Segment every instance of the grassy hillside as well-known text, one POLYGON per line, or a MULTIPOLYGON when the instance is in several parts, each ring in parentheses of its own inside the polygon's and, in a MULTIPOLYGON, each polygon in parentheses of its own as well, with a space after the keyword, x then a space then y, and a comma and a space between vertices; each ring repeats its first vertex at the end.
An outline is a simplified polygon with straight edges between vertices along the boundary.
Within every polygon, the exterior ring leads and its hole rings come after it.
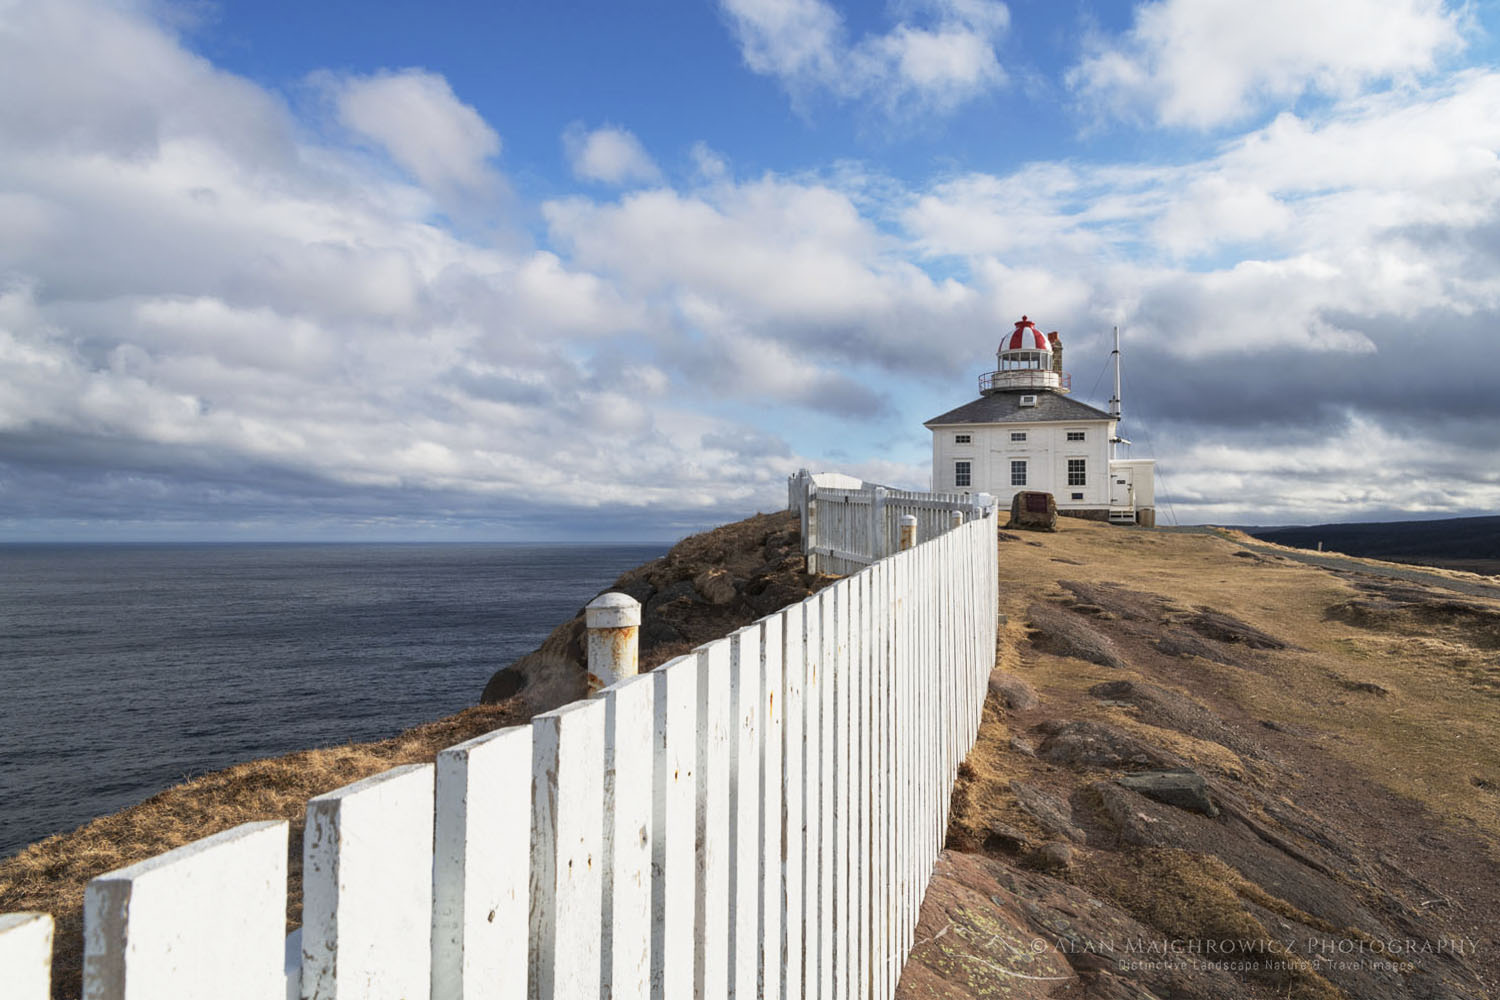
POLYGON ((1082 996, 1475 998, 1500 995, 1500 656, 1500 604, 1369 572, 1336 572, 1241 548, 1234 536, 1135 531, 1064 518, 1057 534, 1010 533, 1000 543, 1002 632, 981 734, 954 792, 947 847, 927 895, 917 949, 902 980, 901 997, 1082 996))

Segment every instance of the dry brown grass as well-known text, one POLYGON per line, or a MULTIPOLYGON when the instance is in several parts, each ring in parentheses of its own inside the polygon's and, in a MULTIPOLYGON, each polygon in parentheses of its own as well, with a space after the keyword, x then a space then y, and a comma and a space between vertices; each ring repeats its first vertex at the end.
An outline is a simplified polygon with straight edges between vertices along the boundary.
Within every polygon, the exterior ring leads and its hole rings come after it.
POLYGON ((56 921, 53 972, 53 997, 77 997, 81 994, 82 906, 84 887, 90 879, 246 822, 283 819, 292 823, 289 857, 293 890, 288 909, 288 930, 300 923, 300 898, 301 836, 307 799, 399 765, 431 761, 441 749, 497 728, 526 721, 526 713, 517 702, 468 709, 453 716, 415 727, 387 740, 303 751, 280 757, 253 761, 203 776, 167 790, 134 807, 94 820, 74 831, 49 837, 0 862, 0 912, 39 911, 52 913, 56 921))
MULTIPOLYGON (((1217 858, 1169 848, 1141 850, 1120 858, 1120 863, 1096 868, 1084 880, 1148 924, 1166 933, 1171 939, 1189 942, 1238 942, 1247 958, 1287 958, 1291 968, 1252 972, 1289 997, 1311 1000, 1341 1000, 1343 994, 1308 963, 1275 950, 1282 945, 1242 904, 1241 896, 1281 912, 1289 910, 1287 904, 1263 892, 1217 858)), ((1208 962, 1236 956, 1234 952, 1205 955, 1208 962)), ((1319 922, 1293 909, 1290 914, 1315 924, 1319 922)))
MULTIPOLYGON (((1021 640, 1026 606, 1039 596, 1065 597, 1058 578, 1111 583, 1163 595, 1184 606, 1205 606, 1231 614, 1299 648, 1257 657, 1254 671, 1193 658, 1181 664, 1254 718, 1274 720, 1324 734, 1323 748, 1379 784, 1423 803, 1456 828, 1483 836, 1499 858, 1500 794, 1484 790, 1484 782, 1500 790, 1500 699, 1488 693, 1500 672, 1500 654, 1466 642, 1450 627, 1415 623, 1403 633, 1376 632, 1329 618, 1328 609, 1362 595, 1347 576, 1299 563, 1233 558, 1239 546, 1226 537, 1126 530, 1064 517, 1056 534, 1022 533, 1027 544, 1001 544, 1001 605, 1011 618, 1007 634, 1021 640), (1339 680, 1375 683, 1391 693, 1385 697, 1347 690, 1339 680)), ((1008 668, 1054 694, 1076 698, 1077 717, 1115 721, 1083 694, 1091 684, 1135 675, 1070 659, 1039 654, 1026 666, 1013 661, 1008 668)), ((1500 611, 1500 602, 1465 596, 1462 600, 1500 611)), ((1434 574, 1490 582, 1472 575, 1433 569, 1434 574)), ((1359 559, 1373 568, 1406 566, 1359 559)))

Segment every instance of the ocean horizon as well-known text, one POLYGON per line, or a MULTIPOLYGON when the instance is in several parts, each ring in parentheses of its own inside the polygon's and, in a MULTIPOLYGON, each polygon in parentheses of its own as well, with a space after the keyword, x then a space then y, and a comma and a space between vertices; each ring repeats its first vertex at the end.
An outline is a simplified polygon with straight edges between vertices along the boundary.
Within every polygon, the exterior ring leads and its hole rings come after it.
POLYGON ((201 774, 245 761, 314 747, 380 739, 475 704, 490 674, 531 650, 622 572, 665 553, 668 544, 474 542, 25 541, 0 545, 0 857, 201 774))

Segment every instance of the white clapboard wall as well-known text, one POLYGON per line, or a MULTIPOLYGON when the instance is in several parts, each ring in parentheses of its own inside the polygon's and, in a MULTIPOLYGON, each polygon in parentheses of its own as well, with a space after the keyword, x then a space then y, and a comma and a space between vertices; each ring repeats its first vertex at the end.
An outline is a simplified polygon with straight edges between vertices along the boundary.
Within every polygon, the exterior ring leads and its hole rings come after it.
MULTIPOLYGON (((303 856, 303 927, 285 938, 287 825, 277 822, 247 824, 92 881, 85 901, 85 999, 254 1000, 613 998, 891 998, 911 945, 923 892, 941 846, 956 769, 975 739, 995 647, 997 598, 995 518, 979 516, 841 579, 804 601, 596 696, 444 750, 434 764, 400 767, 310 800, 303 856)), ((7 1000, 47 998, 52 920, 43 914, 0 915, 0 977, 7 1000)))
POLYGON ((994 500, 989 494, 914 492, 863 482, 844 475, 801 471, 788 478, 788 509, 799 512, 803 553, 807 556, 808 571, 840 575, 852 574, 900 549, 900 519, 908 515, 916 519, 916 540, 924 541, 950 530, 955 520, 967 521, 989 516, 994 500))

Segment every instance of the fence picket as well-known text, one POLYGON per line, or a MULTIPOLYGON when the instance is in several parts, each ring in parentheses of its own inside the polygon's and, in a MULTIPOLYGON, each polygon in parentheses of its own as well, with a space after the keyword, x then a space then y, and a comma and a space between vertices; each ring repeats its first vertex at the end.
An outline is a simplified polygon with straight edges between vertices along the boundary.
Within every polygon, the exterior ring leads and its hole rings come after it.
POLYGON ((765 1000, 778 1000, 785 995, 781 984, 783 893, 783 798, 786 785, 783 770, 783 731, 785 727, 784 627, 785 615, 777 614, 762 620, 762 700, 763 720, 759 752, 761 756, 760 794, 761 804, 758 843, 761 878, 761 888, 757 995, 765 1000))
POLYGON ((525 1000, 527 989, 527 964, 513 947, 528 934, 531 814, 516 804, 530 799, 532 780, 532 735, 529 727, 519 726, 498 730, 443 750, 436 758, 436 810, 432 938, 432 1000, 525 1000))
POLYGON ((50 914, 32 912, 0 915, 0 970, 15 1000, 49 1000, 54 921, 50 914))
POLYGON ((697 838, 697 703, 698 679, 697 656, 691 655, 677 658, 646 675, 654 686, 653 861, 651 949, 652 994, 665 1000, 689 1000, 693 997, 697 880, 696 846, 697 838))
MULTIPOLYGON (((212 994, 236 1000, 270 996, 284 991, 283 955, 288 823, 281 821, 245 824, 89 881, 84 902, 84 997, 88 1000, 178 1000, 212 994)), ((29 933, 34 948, 44 925, 36 923, 29 933)), ((46 937, 50 940, 51 920, 45 922, 46 937)))
POLYGON ((654 686, 650 675, 638 675, 613 685, 602 693, 606 706, 603 883, 603 919, 607 933, 603 939, 601 996, 607 1000, 646 1000, 651 988, 652 870, 653 858, 652 827, 654 815, 653 750, 655 733, 654 686))
POLYGON ((573 703, 532 719, 533 761, 530 994, 536 1000, 570 1000, 598 996, 601 974, 604 750, 606 702, 594 699, 573 703))
POLYGON ((822 633, 822 605, 828 594, 825 589, 803 602, 804 620, 803 652, 805 669, 803 712, 805 733, 804 792, 802 921, 803 959, 802 979, 804 994, 810 1000, 824 1000, 827 995, 822 990, 824 956, 820 917, 823 879, 822 844, 823 771, 823 736, 822 691, 824 684, 822 633))
POLYGON ((803 603, 785 609, 782 614, 783 628, 783 775, 782 827, 783 837, 782 899, 783 931, 781 950, 781 995, 789 1000, 803 996, 802 964, 804 959, 803 928, 805 816, 804 812, 806 743, 804 717, 805 661, 803 647, 804 612, 807 606, 803 603))
POLYGON ((732 759, 729 785, 731 827, 729 849, 730 891, 729 932, 731 973, 729 996, 744 1000, 754 1000, 759 993, 760 907, 763 891, 760 867, 760 774, 764 692, 762 626, 757 624, 733 632, 729 638, 731 664, 730 679, 733 707, 732 759))
POLYGON ((434 765, 422 764, 395 768, 309 800, 303 846, 302 997, 306 1000, 335 1000, 426 997, 430 989, 434 765))
POLYGON ((729 643, 720 640, 698 650, 698 780, 697 843, 698 881, 696 901, 697 953, 695 959, 696 992, 699 997, 727 997, 729 990, 730 821, 729 810, 731 754, 732 708, 729 643))

